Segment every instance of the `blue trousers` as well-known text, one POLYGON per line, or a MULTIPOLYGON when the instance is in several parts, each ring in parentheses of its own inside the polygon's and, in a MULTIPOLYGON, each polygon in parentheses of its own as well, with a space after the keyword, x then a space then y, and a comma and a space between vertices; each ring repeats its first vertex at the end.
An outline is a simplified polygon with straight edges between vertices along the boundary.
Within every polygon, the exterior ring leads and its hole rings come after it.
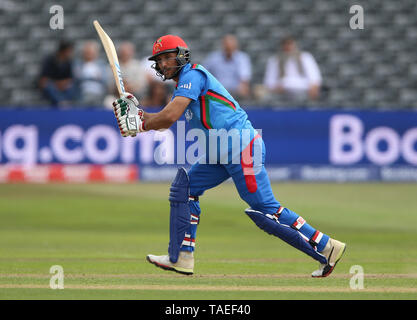
POLYGON ((68 89, 62 91, 57 88, 55 84, 51 81, 49 81, 43 91, 44 96, 49 100, 50 100, 53 105, 58 105, 60 102, 65 101, 73 101, 78 98, 78 94, 77 89, 75 85, 71 85, 68 89))
POLYGON ((321 252, 324 248, 329 238, 327 235, 323 234, 306 223, 304 219, 294 212, 287 208, 283 208, 274 196, 268 175, 264 165, 266 152, 264 143, 261 137, 257 136, 251 142, 246 149, 242 151, 242 155, 239 163, 215 164, 207 164, 195 163, 191 168, 188 173, 190 181, 190 199, 189 203, 191 212, 191 221, 190 228, 185 237, 181 250, 186 251, 194 251, 197 226, 201 212, 198 197, 202 196, 206 190, 216 187, 231 177, 241 198, 254 210, 271 215, 279 213, 279 222, 294 228, 299 231, 306 241, 313 239, 317 239, 317 251, 321 252), (257 161, 253 159, 253 149, 262 150, 262 157, 257 161))

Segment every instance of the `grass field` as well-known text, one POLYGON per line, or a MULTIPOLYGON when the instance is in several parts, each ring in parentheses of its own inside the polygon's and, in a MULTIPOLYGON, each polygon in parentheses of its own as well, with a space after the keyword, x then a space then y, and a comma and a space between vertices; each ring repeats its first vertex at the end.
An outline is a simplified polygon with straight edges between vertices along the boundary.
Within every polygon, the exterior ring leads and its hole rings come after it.
POLYGON ((261 231, 244 213, 247 204, 240 200, 233 184, 225 184, 208 192, 201 199, 202 215, 197 235, 195 276, 185 276, 161 270, 145 261, 146 254, 167 254, 169 215, 168 184, 98 185, 0 185, 0 299, 257 299, 417 299, 417 186, 412 184, 319 184, 284 183, 273 185, 274 192, 283 205, 293 209, 319 230, 347 243, 347 251, 330 278, 312 279, 310 275, 318 263, 279 240, 261 231), (350 267, 359 264, 365 271, 364 290, 350 289, 350 267), (64 290, 52 290, 49 286, 51 275, 49 271, 54 264, 64 268, 64 290))

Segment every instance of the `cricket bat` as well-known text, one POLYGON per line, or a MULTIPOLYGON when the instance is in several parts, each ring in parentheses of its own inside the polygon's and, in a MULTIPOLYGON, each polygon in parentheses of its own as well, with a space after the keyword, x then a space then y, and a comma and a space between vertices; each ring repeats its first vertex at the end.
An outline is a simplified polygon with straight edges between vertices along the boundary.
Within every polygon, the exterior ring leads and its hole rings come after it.
POLYGON ((118 92, 120 97, 125 91, 122 76, 118 59, 115 47, 111 39, 103 29, 97 20, 94 20, 93 24, 99 36, 106 53, 115 81, 118 92))

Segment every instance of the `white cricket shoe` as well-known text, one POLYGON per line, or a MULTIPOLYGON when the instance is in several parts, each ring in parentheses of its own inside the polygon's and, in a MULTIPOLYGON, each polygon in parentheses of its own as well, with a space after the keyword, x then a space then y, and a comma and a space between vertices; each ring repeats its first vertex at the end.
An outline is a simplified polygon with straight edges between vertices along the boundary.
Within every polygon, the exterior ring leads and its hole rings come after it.
POLYGON ((151 263, 165 270, 174 271, 182 274, 189 275, 193 275, 194 261, 193 252, 181 251, 178 260, 175 264, 171 262, 168 255, 159 256, 151 255, 147 255, 146 259, 151 263))
POLYGON ((346 248, 346 244, 336 240, 330 238, 324 249, 321 253, 327 258, 327 264, 320 264, 318 269, 312 273, 312 277, 326 277, 331 274, 335 267, 337 263, 341 258, 346 248))

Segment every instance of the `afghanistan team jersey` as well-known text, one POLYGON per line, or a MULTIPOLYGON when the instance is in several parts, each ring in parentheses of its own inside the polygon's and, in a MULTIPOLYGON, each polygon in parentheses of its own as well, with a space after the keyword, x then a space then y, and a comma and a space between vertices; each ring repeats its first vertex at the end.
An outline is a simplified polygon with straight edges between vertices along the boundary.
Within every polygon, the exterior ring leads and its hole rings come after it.
POLYGON ((173 99, 177 96, 181 96, 189 98, 192 100, 185 111, 185 118, 192 128, 197 128, 202 130, 206 136, 206 149, 208 155, 210 146, 210 135, 216 131, 223 129, 229 133, 227 149, 228 156, 222 152, 218 144, 217 157, 224 160, 226 156, 229 160, 236 157, 242 150, 246 148, 257 134, 251 123, 248 119, 246 112, 241 108, 239 104, 213 75, 201 65, 189 63, 182 68, 179 76, 179 80, 173 95, 173 99), (234 148, 232 154, 231 151, 233 144, 232 139, 239 135, 240 145, 239 151, 234 148))
POLYGON ((229 130, 233 128, 240 129, 251 126, 246 113, 216 78, 202 66, 198 64, 187 64, 181 70, 178 83, 174 92, 173 97, 180 96, 186 97, 193 100, 186 109, 185 114, 187 120, 193 128, 200 128, 206 131, 210 129, 224 129, 229 130))
MULTIPOLYGON (((207 138, 206 148, 208 148, 210 131, 224 129, 230 132, 235 131, 240 135, 241 151, 247 146, 257 133, 253 128, 246 113, 238 103, 214 76, 201 65, 189 63, 182 68, 179 76, 179 80, 173 95, 173 99, 177 96, 181 96, 189 98, 192 100, 185 111, 185 118, 192 128, 197 128, 202 129, 207 138), (245 134, 241 134, 243 129, 245 134)), ((228 149, 230 150, 231 144, 229 139, 228 149)))

